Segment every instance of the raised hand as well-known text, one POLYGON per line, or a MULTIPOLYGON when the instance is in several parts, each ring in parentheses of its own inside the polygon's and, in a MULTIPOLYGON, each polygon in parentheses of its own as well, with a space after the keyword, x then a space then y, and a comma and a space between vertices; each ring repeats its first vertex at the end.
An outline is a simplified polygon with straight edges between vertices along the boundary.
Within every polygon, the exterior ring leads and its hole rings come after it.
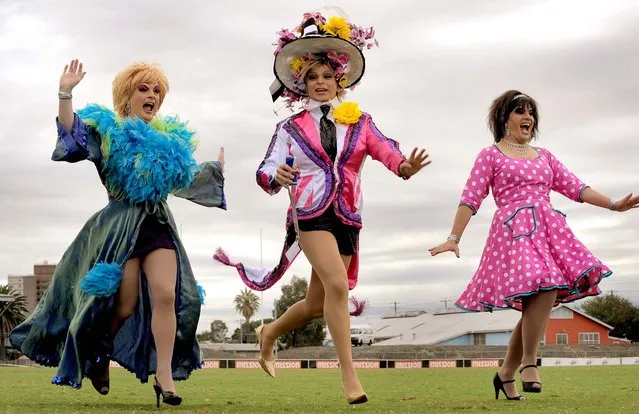
POLYGON ((457 242, 449 240, 433 248, 429 249, 431 256, 435 256, 441 253, 450 251, 455 253, 455 254, 459 259, 460 255, 459 250, 459 246, 457 242))
POLYGON ((61 76, 60 81, 60 91, 70 93, 73 89, 85 76, 86 72, 83 72, 83 64, 77 59, 75 59, 70 62, 71 63, 66 65, 61 76))
POLYGON ((409 158, 400 164, 399 170, 402 176, 406 177, 410 177, 418 172, 423 168, 430 164, 429 156, 424 149, 419 150, 418 154, 418 148, 414 148, 411 153, 409 158))
POLYGON ((630 193, 622 199, 615 202, 614 205, 614 211, 620 212, 624 212, 631 209, 639 208, 639 195, 634 195, 630 193))

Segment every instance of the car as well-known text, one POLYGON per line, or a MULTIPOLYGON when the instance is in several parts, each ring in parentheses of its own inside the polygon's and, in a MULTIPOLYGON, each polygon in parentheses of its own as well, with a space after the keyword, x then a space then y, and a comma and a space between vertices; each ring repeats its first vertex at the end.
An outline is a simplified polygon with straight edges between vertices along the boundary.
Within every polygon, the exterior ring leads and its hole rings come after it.
POLYGON ((351 343, 353 346, 372 345, 374 341, 373 334, 373 328, 369 325, 351 325, 351 343))

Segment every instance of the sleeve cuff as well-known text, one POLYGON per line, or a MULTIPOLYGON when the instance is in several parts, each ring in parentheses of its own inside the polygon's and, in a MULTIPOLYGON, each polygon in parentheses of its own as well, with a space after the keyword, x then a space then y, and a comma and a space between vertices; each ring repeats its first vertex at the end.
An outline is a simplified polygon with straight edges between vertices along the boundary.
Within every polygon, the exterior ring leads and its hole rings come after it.
POLYGON ((472 215, 476 215, 477 213, 477 209, 472 205, 468 203, 461 203, 460 202, 459 207, 464 206, 466 206, 472 210, 472 215))
POLYGON ((402 157, 397 164, 395 171, 396 171, 397 176, 403 179, 403 180, 407 180, 411 178, 403 175, 400 170, 400 168, 403 162, 407 160, 406 159, 405 157, 402 157))
POLYGON ((586 189, 590 188, 591 187, 587 185, 584 185, 582 189, 580 191, 577 200, 578 202, 582 203, 584 202, 582 198, 583 194, 586 189))

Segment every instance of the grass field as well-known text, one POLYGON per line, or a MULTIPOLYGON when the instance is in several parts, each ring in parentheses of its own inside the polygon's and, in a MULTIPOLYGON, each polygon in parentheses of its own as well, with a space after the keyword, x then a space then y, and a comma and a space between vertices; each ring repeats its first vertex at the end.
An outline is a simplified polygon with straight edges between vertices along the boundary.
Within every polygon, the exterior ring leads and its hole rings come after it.
MULTIPOLYGON (((370 399, 369 403, 359 406, 347 406, 340 390, 338 370, 278 370, 276 379, 269 378, 262 371, 211 369, 196 371, 187 382, 178 382, 178 390, 184 399, 181 407, 163 405, 161 409, 192 413, 302 413, 349 412, 384 413, 450 413, 454 412, 473 413, 538 412, 549 413, 639 413, 639 366, 606 366, 602 367, 552 367, 540 369, 545 388, 541 394, 526 394, 528 400, 519 402, 494 399, 492 384, 493 369, 463 368, 456 369, 360 370, 360 376, 370 399)), ((85 379, 81 390, 51 385, 48 381, 55 371, 47 368, 19 367, 0 367, 0 413, 98 413, 121 412, 134 413, 155 411, 155 397, 150 384, 140 384, 133 375, 121 369, 112 369, 111 392, 106 396, 99 396, 85 379)))

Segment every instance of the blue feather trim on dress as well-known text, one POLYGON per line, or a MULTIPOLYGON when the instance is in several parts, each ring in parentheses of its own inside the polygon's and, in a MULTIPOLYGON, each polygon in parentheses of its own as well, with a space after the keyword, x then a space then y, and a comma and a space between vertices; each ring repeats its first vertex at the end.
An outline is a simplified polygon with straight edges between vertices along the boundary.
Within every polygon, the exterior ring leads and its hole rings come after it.
POLYGON ((198 169, 197 161, 192 156, 198 144, 193 131, 187 130, 187 125, 174 116, 155 118, 148 124, 136 117, 123 119, 104 106, 91 104, 76 112, 84 123, 95 128, 102 138, 101 152, 103 157, 103 168, 107 178, 107 187, 111 196, 117 199, 126 197, 134 203, 150 201, 156 203, 167 198, 169 193, 189 187, 198 169))
POLYGON ((106 297, 111 296, 117 292, 123 275, 120 265, 116 263, 111 263, 99 262, 85 275, 81 282, 80 287, 82 291, 89 295, 100 297, 106 297))
POLYGON ((200 299, 201 304, 204 304, 205 300, 206 293, 202 286, 198 284, 197 283, 197 288, 200 299))

